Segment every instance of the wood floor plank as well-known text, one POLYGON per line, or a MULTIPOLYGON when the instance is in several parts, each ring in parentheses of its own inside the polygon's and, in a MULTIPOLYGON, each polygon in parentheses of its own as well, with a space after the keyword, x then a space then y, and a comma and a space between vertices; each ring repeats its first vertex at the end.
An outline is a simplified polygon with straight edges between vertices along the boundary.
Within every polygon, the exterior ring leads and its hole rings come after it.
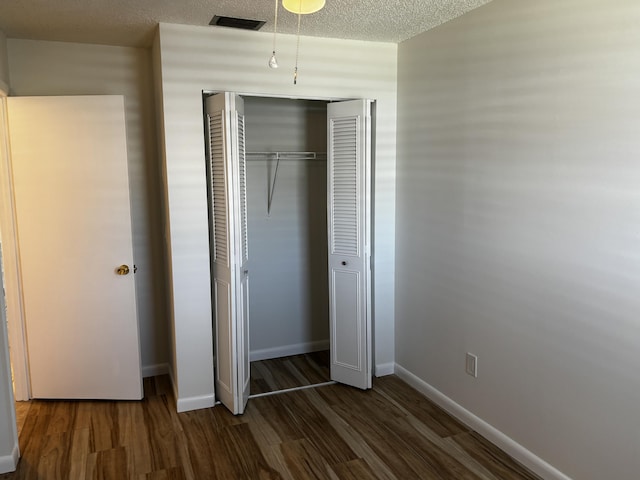
POLYGON ((21 432, 32 404, 32 402, 28 401, 19 401, 15 403, 15 408, 16 414, 17 426, 18 436, 21 432))
POLYGON ((246 479, 250 479, 281 480, 281 475, 274 469, 269 466, 256 443, 247 424, 247 423, 230 426, 225 429, 225 438, 224 445, 228 456, 234 459, 235 475, 229 478, 246 479))
POLYGON ((458 444, 475 459, 487 469, 495 474, 498 479, 505 480, 521 479, 530 480, 540 480, 539 477, 530 472, 497 447, 492 444, 475 432, 459 434, 452 438, 458 444))
POLYGON ((40 408, 42 402, 35 402, 25 423, 21 436, 19 438, 19 446, 22 456, 28 460, 22 465, 15 478, 23 479, 38 478, 38 466, 46 440, 46 433, 49 424, 50 416, 47 412, 47 408, 40 408))
POLYGON ((350 411, 341 406, 333 408, 342 416, 345 421, 361 432, 366 441, 369 446, 382 461, 389 467, 396 477, 400 479, 409 478, 419 478, 421 468, 415 469, 411 462, 406 460, 408 455, 403 450, 405 447, 402 442, 398 443, 400 439, 376 419, 363 416, 360 412, 350 411))
POLYGON ((318 351, 313 354, 298 355, 290 357, 289 361, 307 380, 308 384, 315 384, 330 381, 330 375, 328 361, 325 363, 322 355, 320 355, 318 351))
POLYGON ((87 467, 87 459, 90 453, 90 428, 73 429, 70 450, 70 459, 69 478, 80 480, 85 480, 87 467))
POLYGON ((284 480, 295 480, 288 468, 284 456, 280 447, 282 440, 262 415, 259 409, 255 407, 254 402, 252 402, 245 411, 244 417, 247 421, 249 428, 265 459, 269 465, 280 473, 284 480))
POLYGON ((297 480, 311 480, 328 478, 328 472, 329 466, 320 452, 309 441, 304 439, 282 443, 280 447, 289 470, 292 476, 297 480))
POLYGON ((147 474, 141 477, 138 477, 138 480, 186 480, 186 476, 182 467, 173 467, 175 468, 166 469, 153 472, 147 474))
POLYGON ((146 377, 144 378, 143 379, 143 389, 145 398, 150 398, 150 397, 158 395, 158 393, 156 389, 156 384, 155 377, 146 377))
POLYGON ((351 460, 358 458, 350 447, 327 420, 325 416, 314 406, 307 396, 305 391, 297 391, 288 394, 287 405, 287 411, 289 415, 290 421, 298 425, 303 434, 304 438, 311 442, 329 463, 331 465, 351 460))
POLYGON ((305 393, 309 399, 323 414, 327 420, 351 448, 358 457, 370 464, 375 471, 378 478, 382 480, 398 480, 389 467, 373 450, 367 443, 364 432, 360 432, 347 422, 330 407, 318 393, 320 391, 337 389, 338 385, 314 390, 307 390, 305 393))
MULTIPOLYGON (((459 479, 475 480, 479 478, 435 444, 430 442, 411 427, 401 410, 390 404, 385 405, 384 397, 374 391, 366 392, 362 396, 358 409, 353 409, 348 403, 355 401, 354 395, 358 392, 351 389, 334 396, 334 409, 351 425, 355 426, 360 430, 366 430, 366 440, 374 451, 387 463, 392 465, 394 473, 399 471, 403 477, 410 478, 417 475, 426 475, 430 478, 437 478, 444 473, 451 472, 459 479)), ((319 394, 329 397, 329 388, 319 394)))
POLYGON ((392 417, 397 418, 406 416, 406 412, 401 409, 397 404, 390 402, 386 399, 376 390, 370 390, 364 391, 343 385, 337 384, 333 388, 323 389, 317 389, 320 395, 325 397, 325 401, 333 407, 341 406, 350 409, 354 404, 366 405, 368 409, 375 411, 377 417, 384 418, 392 417))
POLYGON ((38 462, 37 473, 37 478, 65 478, 66 472, 70 472, 70 451, 66 448, 69 442, 70 431, 63 433, 56 433, 52 435, 45 435, 41 449, 41 455, 38 462))
POLYGON ((28 448, 30 443, 37 442, 39 438, 38 435, 42 435, 44 434, 41 430, 40 432, 36 431, 37 421, 38 423, 38 417, 35 413, 35 407, 27 416, 24 420, 21 432, 19 436, 19 446, 20 452, 24 455, 28 448))
POLYGON ((330 349, 322 350, 312 352, 305 355, 315 364, 319 366, 322 369, 328 372, 330 367, 330 349))
POLYGON ((90 429, 92 425, 91 421, 93 409, 94 402, 88 401, 79 401, 78 404, 74 427, 76 429, 81 429, 85 428, 90 429))
POLYGON ((149 437, 153 447, 150 451, 151 457, 151 465, 152 471, 166 469, 180 466, 176 434, 173 427, 169 410, 169 403, 165 395, 156 395, 144 400, 145 404, 144 413, 144 422, 146 426, 149 437))
MULTIPOLYGON (((297 480, 307 478, 337 480, 403 480, 407 479, 478 480, 540 480, 475 432, 468 430, 396 377, 376 379, 372 390, 366 391, 335 385, 251 399, 244 416, 234 416, 222 406, 177 414, 168 376, 145 380, 145 400, 138 402, 62 402, 34 400, 28 409, 19 439, 22 456, 16 472, 0 476, 0 480, 82 480, 105 479, 163 480, 256 480, 297 480)), ((280 364, 294 377, 312 377, 303 358, 290 358, 280 364)))
POLYGON ((128 471, 134 476, 148 473, 152 471, 151 458, 151 452, 149 447, 149 443, 146 439, 146 433, 148 436, 148 430, 145 421, 143 406, 143 402, 137 402, 126 401, 117 403, 118 435, 118 445, 127 447, 128 471))
POLYGON ((211 447, 215 445, 217 433, 214 427, 213 416, 210 414, 211 410, 203 411, 186 412, 179 415, 183 430, 189 432, 185 437, 188 450, 188 462, 190 472, 201 472, 210 472, 210 477, 212 480, 217 478, 215 461, 216 455, 210 451, 211 447))
POLYGON ((47 434, 51 435, 68 432, 74 428, 78 407, 78 403, 70 401, 60 401, 56 402, 51 402, 51 412, 49 425, 47 429, 47 434))
POLYGON ((276 390, 277 388, 269 371, 263 367, 262 362, 251 362, 250 367, 250 394, 256 394, 268 392, 276 390))
MULTIPOLYGON (((280 358, 261 361, 254 367, 257 372, 260 372, 262 377, 269 386, 271 391, 293 388, 301 385, 299 380, 285 367, 284 363, 285 359, 280 358)), ((253 394, 262 392, 250 392, 253 394)))
POLYGON ((287 408, 283 406, 281 400, 276 396, 269 396, 252 399, 248 408, 259 408, 263 418, 266 419, 269 425, 282 441, 289 441, 302 439, 305 435, 302 429, 298 423, 294 422, 291 414, 287 408))
POLYGON ((454 458, 472 472, 479 478, 483 480, 497 480, 494 476, 456 443, 451 439, 454 437, 441 437, 428 427, 430 426, 421 422, 421 421, 409 414, 405 420, 424 438, 440 448, 451 457, 454 458))
POLYGON ((445 437, 469 431, 468 428, 418 392, 398 378, 394 376, 386 376, 375 380, 377 391, 410 413, 425 424, 428 424, 432 430, 442 437, 445 437))
POLYGON ((90 402, 89 408, 90 438, 90 451, 95 452, 112 449, 118 447, 118 439, 119 435, 117 417, 117 408, 115 402, 99 401, 94 402, 90 402))
MULTIPOLYGON (((125 479, 129 477, 127 470, 127 458, 125 447, 116 448, 90 453, 88 458, 87 465, 86 480, 104 480, 125 479)), ((53 478, 65 478, 63 477, 50 477, 53 478)))
POLYGON ((414 463, 418 468, 430 473, 435 478, 440 478, 445 475, 449 475, 456 479, 465 480, 480 480, 480 477, 472 470, 466 467, 466 465, 442 447, 440 442, 434 442, 428 438, 420 434, 411 424, 407 419, 394 419, 392 420, 385 420, 385 424, 402 440, 405 452, 412 452, 404 458, 417 459, 414 463))
POLYGON ((251 394, 257 394, 328 382, 330 379, 328 359, 328 352, 316 352, 251 362, 251 394))
POLYGON ((335 465, 332 468, 339 480, 354 480, 377 479, 379 478, 369 465, 362 458, 335 465))
POLYGON ((153 392, 150 392, 148 396, 145 389, 145 397, 149 397, 155 395, 165 395, 170 398, 173 393, 173 386, 170 377, 167 375, 159 375, 161 376, 148 377, 152 386, 153 384, 153 392))
POLYGON ((310 378, 297 368, 294 362, 295 356, 283 359, 282 366, 296 381, 296 384, 294 388, 300 386, 306 386, 311 385, 314 383, 321 383, 321 381, 313 382, 310 378))

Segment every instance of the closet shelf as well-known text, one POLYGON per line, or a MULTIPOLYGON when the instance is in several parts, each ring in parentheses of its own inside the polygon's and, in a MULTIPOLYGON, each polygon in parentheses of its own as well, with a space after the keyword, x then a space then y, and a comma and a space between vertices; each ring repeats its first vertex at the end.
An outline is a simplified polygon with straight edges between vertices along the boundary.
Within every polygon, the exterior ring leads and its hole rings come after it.
POLYGON ((276 160, 276 165, 274 171, 273 179, 269 182, 269 186, 267 202, 267 215, 270 215, 273 198, 275 190, 280 160, 326 160, 326 153, 314 152, 245 152, 245 158, 248 160, 276 160))

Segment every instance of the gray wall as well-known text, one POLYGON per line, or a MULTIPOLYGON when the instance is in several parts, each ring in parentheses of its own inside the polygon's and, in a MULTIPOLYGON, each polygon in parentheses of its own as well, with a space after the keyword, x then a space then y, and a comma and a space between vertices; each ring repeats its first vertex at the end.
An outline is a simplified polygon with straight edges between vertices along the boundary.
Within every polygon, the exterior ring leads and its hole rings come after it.
POLYGON ((134 254, 137 267, 136 284, 140 329, 142 364, 146 374, 154 373, 156 366, 168 363, 166 308, 162 249, 160 188, 160 163, 157 157, 157 147, 155 133, 151 57, 149 49, 26 40, 8 39, 9 64, 12 80, 12 95, 99 95, 117 94, 125 96, 127 143, 134 243, 134 254))
POLYGON ((9 70, 8 63, 7 44, 7 40, 5 34, 0 30, 0 88, 4 88, 8 87, 9 83, 9 70))
MULTIPOLYGON (((267 158, 253 159, 250 155, 247 168, 248 218, 250 261, 250 338, 252 355, 261 358, 271 358, 320 347, 317 342, 329 342, 328 310, 327 241, 326 214, 326 160, 281 160, 278 170, 270 213, 267 213, 269 185, 274 176, 276 162, 267 158)), ((326 103, 269 98, 245 97, 246 129, 246 148, 248 152, 301 151, 326 152, 326 103)))
POLYGON ((638 230, 640 223, 640 3, 635 0, 539 0, 535 2, 498 0, 399 45, 397 199, 396 362, 570 477, 583 480, 636 478, 640 469, 640 355, 640 263, 638 230), (479 378, 465 375, 466 351, 479 355, 479 378))
POLYGON ((175 351, 173 369, 178 410, 213 405, 213 351, 211 335, 211 298, 202 96, 202 91, 227 91, 268 96, 304 98, 370 98, 376 100, 376 160, 373 174, 375 186, 374 277, 374 343, 376 372, 390 372, 393 368, 395 236, 393 230, 395 222, 396 88, 396 44, 391 44, 308 37, 303 37, 304 53, 300 57, 298 85, 292 83, 292 70, 295 57, 296 36, 280 35, 278 39, 281 68, 274 70, 266 67, 265 46, 271 41, 268 33, 178 25, 160 24, 154 49, 162 91, 161 136, 165 175, 168 221, 166 231, 171 289, 170 320, 173 326, 170 332, 175 351))

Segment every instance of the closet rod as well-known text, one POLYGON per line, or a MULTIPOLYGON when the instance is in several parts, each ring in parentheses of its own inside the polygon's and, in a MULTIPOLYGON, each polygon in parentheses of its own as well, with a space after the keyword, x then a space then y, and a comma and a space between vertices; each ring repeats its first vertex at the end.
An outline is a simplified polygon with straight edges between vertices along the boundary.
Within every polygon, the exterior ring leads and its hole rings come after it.
POLYGON ((269 188, 267 202, 267 215, 270 216, 270 214, 273 198, 275 191, 278 172, 280 160, 314 160, 319 159, 326 160, 326 153, 310 152, 246 152, 245 156, 247 160, 255 160, 267 158, 267 159, 276 160, 276 164, 273 179, 269 184, 269 188))
POLYGON ((247 160, 271 159, 280 160, 326 160, 326 153, 322 152, 246 152, 246 156, 247 160))

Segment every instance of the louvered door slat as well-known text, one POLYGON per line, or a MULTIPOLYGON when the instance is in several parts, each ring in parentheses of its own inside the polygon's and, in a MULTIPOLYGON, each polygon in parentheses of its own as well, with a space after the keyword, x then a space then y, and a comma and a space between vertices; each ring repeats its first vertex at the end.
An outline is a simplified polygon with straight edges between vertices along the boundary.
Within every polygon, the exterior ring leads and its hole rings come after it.
POLYGON ((240 196, 241 246, 243 263, 248 260, 248 239, 247 216, 246 172, 245 136, 245 128, 244 115, 238 115, 238 145, 239 167, 239 190, 240 196))
POLYGON ((214 204, 212 209, 214 218, 213 225, 213 248, 214 262, 219 262, 228 265, 229 259, 229 250, 227 224, 227 195, 224 147, 224 138, 223 123, 224 111, 209 114, 210 153, 211 171, 211 200, 214 204))
POLYGON ((332 253, 337 254, 359 256, 359 236, 358 181, 357 177, 359 156, 358 151, 357 133, 359 119, 355 117, 332 119, 330 127, 332 139, 332 156, 333 160, 331 174, 332 201, 331 230, 331 245, 332 253))

